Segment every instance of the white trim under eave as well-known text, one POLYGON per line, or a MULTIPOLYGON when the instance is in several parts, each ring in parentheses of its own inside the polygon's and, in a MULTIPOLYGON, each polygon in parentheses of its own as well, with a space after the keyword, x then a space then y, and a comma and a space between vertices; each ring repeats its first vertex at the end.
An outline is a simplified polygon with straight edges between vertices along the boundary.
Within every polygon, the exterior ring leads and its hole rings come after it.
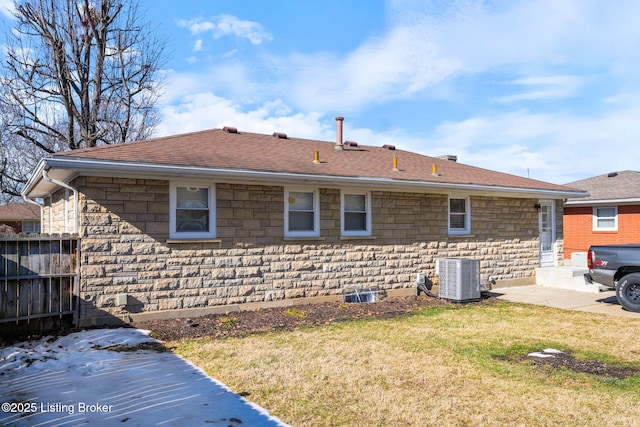
MULTIPOLYGON (((471 184, 441 183, 434 182, 380 178, 317 175, 233 169, 227 169, 153 164, 133 162, 123 162, 63 157, 49 157, 41 160, 36 170, 53 168, 66 169, 71 177, 80 174, 96 174, 100 172, 108 172, 110 176, 149 177, 167 180, 171 178, 205 176, 212 179, 250 183, 268 183, 276 185, 310 185, 341 188, 348 186, 373 190, 422 192, 429 193, 448 193, 452 191, 461 191, 476 195, 499 195, 523 198, 545 198, 562 199, 580 197, 586 197, 588 193, 580 191, 568 191, 471 184)), ((32 176, 22 193, 28 196, 33 192, 40 182, 32 176)))
POLYGON ((24 198, 29 197, 29 193, 31 192, 31 188, 35 186, 42 178, 42 172, 45 167, 45 157, 38 162, 33 173, 25 185, 21 193, 24 198))
POLYGON ((620 199, 610 199, 588 200, 569 200, 565 202, 565 205, 570 206, 582 206, 605 205, 635 205, 640 204, 640 198, 624 198, 620 199))

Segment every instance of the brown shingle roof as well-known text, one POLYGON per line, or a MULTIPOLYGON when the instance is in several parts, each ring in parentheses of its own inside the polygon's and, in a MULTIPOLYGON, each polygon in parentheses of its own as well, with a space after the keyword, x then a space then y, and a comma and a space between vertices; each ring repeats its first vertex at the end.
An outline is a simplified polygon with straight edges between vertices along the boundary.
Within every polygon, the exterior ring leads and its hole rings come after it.
POLYGON ((34 220, 40 219, 40 208, 36 205, 24 203, 11 203, 9 204, 0 206, 0 220, 9 221, 34 220))
POLYGON ((586 179, 573 182, 566 185, 591 193, 589 197, 579 199, 580 202, 585 202, 597 200, 640 199, 640 172, 636 171, 623 171, 619 172, 614 172, 586 179))
POLYGON ((355 147, 345 145, 343 151, 336 150, 333 142, 294 138, 283 139, 276 136, 244 132, 230 133, 221 128, 130 143, 59 153, 53 156, 103 161, 134 162, 141 164, 170 165, 181 167, 198 167, 293 174, 384 179, 492 186, 559 191, 572 190, 567 187, 466 165, 443 159, 401 150, 391 150, 387 148, 360 145, 355 147), (319 152, 320 164, 313 164, 315 150, 319 152), (393 170, 393 157, 398 159, 398 171, 393 170), (433 164, 437 166, 437 177, 432 174, 433 164))

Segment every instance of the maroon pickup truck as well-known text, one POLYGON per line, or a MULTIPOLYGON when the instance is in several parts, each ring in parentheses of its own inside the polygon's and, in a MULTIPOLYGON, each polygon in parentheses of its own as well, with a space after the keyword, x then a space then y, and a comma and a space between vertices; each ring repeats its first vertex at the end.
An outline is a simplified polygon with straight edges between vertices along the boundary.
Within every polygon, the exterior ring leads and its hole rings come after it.
POLYGON ((627 310, 640 313, 640 244, 628 244, 626 245, 611 245, 593 246, 589 248, 587 261, 590 272, 584 276, 588 282, 601 284, 611 289, 615 289, 618 302, 627 310))

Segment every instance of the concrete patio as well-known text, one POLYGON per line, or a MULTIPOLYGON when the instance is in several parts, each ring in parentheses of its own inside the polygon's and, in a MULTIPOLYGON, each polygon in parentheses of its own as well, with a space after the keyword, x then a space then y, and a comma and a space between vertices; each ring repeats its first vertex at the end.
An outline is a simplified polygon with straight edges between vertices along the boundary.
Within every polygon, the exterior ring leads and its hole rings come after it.
POLYGON ((552 287, 537 285, 525 286, 506 288, 500 288, 492 290, 491 293, 499 298, 514 302, 539 305, 569 310, 575 310, 593 313, 612 315, 640 319, 640 313, 629 312, 622 308, 617 301, 614 291, 594 292, 579 291, 557 287, 552 287))

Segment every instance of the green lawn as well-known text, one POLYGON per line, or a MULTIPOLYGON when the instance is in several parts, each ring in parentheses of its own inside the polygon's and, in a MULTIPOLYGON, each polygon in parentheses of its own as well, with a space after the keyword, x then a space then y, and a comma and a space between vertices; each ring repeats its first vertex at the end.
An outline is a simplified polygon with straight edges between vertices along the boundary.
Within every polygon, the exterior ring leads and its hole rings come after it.
POLYGON ((476 425, 569 426, 638 425, 640 418, 640 375, 619 379, 575 372, 568 369, 536 366, 525 356, 530 352, 551 347, 567 352, 581 360, 594 360, 614 365, 640 368, 640 320, 500 302, 496 305, 431 308, 394 319, 349 321, 325 326, 223 339, 197 339, 166 343, 171 349, 201 367, 209 374, 293 426, 375 426, 476 425))

